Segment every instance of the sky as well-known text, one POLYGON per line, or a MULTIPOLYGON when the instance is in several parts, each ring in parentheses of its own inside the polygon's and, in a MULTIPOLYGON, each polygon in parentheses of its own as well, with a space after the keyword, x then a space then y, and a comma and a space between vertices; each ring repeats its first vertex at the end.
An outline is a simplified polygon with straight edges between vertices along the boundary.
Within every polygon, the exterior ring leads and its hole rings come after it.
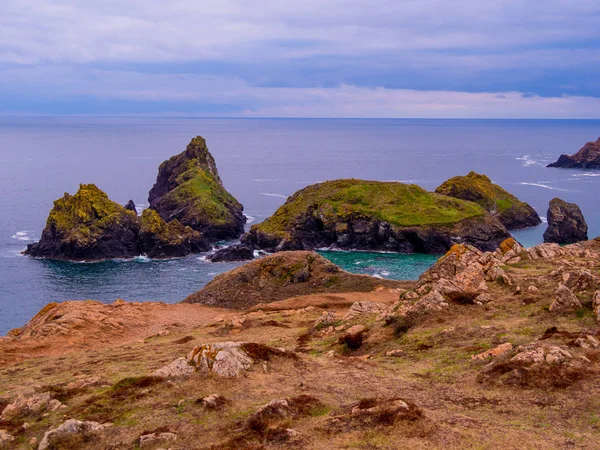
POLYGON ((600 118, 600 0, 215 0, 0 0, 0 115, 68 115, 391 118, 600 118))

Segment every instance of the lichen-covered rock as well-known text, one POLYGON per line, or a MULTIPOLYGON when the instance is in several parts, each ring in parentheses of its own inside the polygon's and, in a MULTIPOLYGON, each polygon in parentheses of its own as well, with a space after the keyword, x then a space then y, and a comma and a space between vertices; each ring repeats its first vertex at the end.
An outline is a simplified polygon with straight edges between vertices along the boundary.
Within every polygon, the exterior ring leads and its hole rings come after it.
POLYGON ((176 219, 182 224, 202 233, 208 240, 233 239, 243 234, 246 218, 243 213, 243 206, 224 188, 218 173, 214 159, 210 153, 203 138, 199 136, 192 139, 185 151, 162 163, 155 184, 149 193, 150 208, 155 210, 167 223, 176 219))
POLYGON ((563 311, 577 309, 582 307, 581 303, 575 295, 569 288, 564 285, 560 284, 555 292, 555 299, 550 306, 549 310, 558 312, 563 311))
POLYGON ((484 250, 493 250, 510 235, 500 222, 477 204, 426 191, 417 185, 409 185, 396 182, 384 182, 347 179, 326 182, 309 186, 295 193, 273 215, 263 222, 253 226, 249 232, 242 237, 242 242, 254 248, 270 251, 295 250, 307 250, 333 246, 344 249, 383 250, 407 253, 444 253, 455 243, 467 243, 484 250))
POLYGON ((566 154, 562 154, 557 161, 548 165, 547 167, 570 168, 595 169, 600 168, 600 138, 595 142, 588 142, 575 154, 571 156, 566 154))
POLYGON ((74 419, 69 419, 58 427, 45 432, 41 441, 38 447, 38 450, 45 450, 50 448, 52 443, 53 438, 65 435, 79 433, 88 433, 96 431, 101 431, 108 426, 97 422, 89 421, 82 421, 74 419))
POLYGON ((167 365, 153 372, 151 376, 159 378, 175 378, 188 376, 195 372, 195 367, 188 363, 187 358, 183 357, 179 357, 167 365))
POLYGON ((220 377, 227 378, 233 378, 238 376, 252 365, 253 361, 242 348, 242 343, 236 342, 224 342, 222 343, 206 344, 196 347, 188 354, 187 359, 188 363, 196 367, 199 372, 204 373, 212 373, 220 377))
POLYGON ((240 261, 250 260, 254 259, 254 252, 252 248, 248 246, 244 245, 235 245, 220 249, 213 254, 208 256, 207 259, 213 262, 240 261))
POLYGON ((53 398, 49 392, 44 392, 42 393, 27 393, 19 395, 15 400, 4 408, 0 417, 1 420, 6 420, 31 414, 39 414, 43 412, 51 412, 57 410, 63 406, 61 402, 53 398))
POLYGON ((491 213, 508 229, 517 229, 539 225, 542 221, 536 211, 528 204, 521 201, 498 185, 492 183, 488 177, 472 171, 465 176, 452 177, 437 188, 435 192, 452 197, 475 202, 491 213))
POLYGON ((105 193, 92 184, 82 184, 75 196, 65 193, 63 197, 55 201, 39 242, 29 245, 25 253, 31 256, 75 260, 93 260, 134 257, 139 254, 137 243, 137 237, 139 229, 139 223, 137 215, 115 202, 111 201, 105 193))
POLYGON ((548 227, 544 234, 544 241, 549 243, 568 244, 584 241, 588 239, 587 231, 588 227, 580 208, 574 203, 568 203, 558 198, 554 198, 550 202, 547 214, 548 223, 548 227))
POLYGON ((200 252, 206 251, 211 247, 201 233, 187 226, 183 226, 176 218, 167 224, 154 210, 146 209, 142 214, 140 222, 140 227, 138 240, 140 252, 151 258, 178 257, 200 252))

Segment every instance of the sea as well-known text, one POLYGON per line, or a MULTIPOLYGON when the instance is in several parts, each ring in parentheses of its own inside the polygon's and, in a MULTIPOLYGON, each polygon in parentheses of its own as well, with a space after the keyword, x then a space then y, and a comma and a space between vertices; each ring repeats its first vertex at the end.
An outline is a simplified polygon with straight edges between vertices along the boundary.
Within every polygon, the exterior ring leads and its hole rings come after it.
MULTIPOLYGON (((600 171, 545 168, 563 153, 574 153, 587 142, 600 137, 600 120, 390 120, 170 118, 0 117, 0 335, 24 324, 48 302, 76 299, 147 301, 177 302, 198 290, 219 274, 236 267, 239 263, 210 263, 204 254, 169 260, 136 259, 75 263, 36 259, 20 255, 27 245, 38 240, 54 200, 66 193, 75 193, 80 183, 94 183, 121 205, 133 198, 139 212, 148 206, 147 196, 162 161, 184 150, 191 138, 197 135, 205 137, 226 188, 243 203, 249 226, 265 219, 296 191, 308 185, 340 177, 415 183, 430 191, 450 177, 477 170, 534 207, 544 221, 548 203, 554 196, 579 204, 587 220, 590 238, 600 235, 600 171)), ((436 261, 437 255, 403 255, 384 253, 322 251, 323 255, 348 271, 384 278, 415 279, 436 261)), ((513 233, 527 247, 541 242, 545 224, 513 233)))

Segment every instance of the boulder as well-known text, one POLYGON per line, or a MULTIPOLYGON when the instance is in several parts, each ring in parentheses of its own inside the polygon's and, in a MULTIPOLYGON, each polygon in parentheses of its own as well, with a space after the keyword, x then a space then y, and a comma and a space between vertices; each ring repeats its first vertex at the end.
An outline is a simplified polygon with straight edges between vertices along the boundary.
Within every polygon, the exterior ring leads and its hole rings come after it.
POLYGON ((435 193, 428 192, 416 185, 409 185, 396 182, 384 182, 348 179, 330 181, 309 186, 295 193, 270 217, 263 222, 255 225, 240 239, 244 244, 271 252, 287 250, 309 250, 325 247, 335 247, 343 249, 380 250, 408 253, 444 253, 455 243, 466 243, 483 250, 494 250, 504 240, 509 237, 507 230, 497 219, 477 204, 435 193))
POLYGON ((145 209, 141 216, 138 240, 138 245, 141 253, 152 258, 159 258, 178 257, 209 250, 210 246, 207 241, 201 233, 181 224, 176 218, 168 223, 163 220, 155 210, 145 209))
POLYGON ((548 165, 548 167, 567 168, 596 169, 600 168, 600 138, 595 142, 588 142, 574 155, 570 156, 566 154, 562 154, 557 161, 548 165))
POLYGON ((213 254, 208 256, 207 259, 213 262, 240 261, 250 260, 254 259, 254 252, 252 248, 248 246, 244 245, 235 245, 220 249, 213 254))
POLYGON ((63 406, 61 402, 53 398, 49 392, 44 392, 42 393, 29 393, 21 394, 11 403, 4 408, 0 416, 0 420, 9 420, 13 418, 25 416, 31 414, 39 414, 43 412, 51 412, 57 410, 63 406))
POLYGON ((570 244, 589 239, 587 234, 588 228, 586 222, 580 209, 576 204, 566 202, 558 198, 554 198, 550 202, 547 215, 548 223, 548 227, 544 234, 544 241, 547 242, 562 244, 570 244))
POLYGON ((160 165, 156 182, 149 193, 150 209, 154 210, 167 222, 177 219, 180 223, 202 233, 210 241, 238 238, 243 232, 246 219, 243 213, 243 206, 224 188, 218 173, 215 161, 208 149, 204 138, 197 136, 191 140, 185 151, 171 158, 160 165))
POLYGON ((474 202, 480 205, 494 216, 509 230, 529 227, 541 224, 541 219, 535 210, 528 204, 521 201, 498 185, 492 183, 488 177, 472 171, 465 176, 459 176, 451 178, 438 187, 435 192, 457 198, 474 202))
POLYGON ((178 437, 177 434, 170 432, 157 432, 141 435, 139 441, 140 441, 139 446, 140 450, 154 448, 158 445, 164 444, 168 444, 176 441, 178 437))
POLYGON ((194 366, 190 365, 185 357, 181 357, 176 359, 169 364, 153 372, 151 376, 159 378, 170 378, 183 377, 188 376, 195 372, 194 366))
POLYGON ((361 324, 359 324, 351 327, 342 335, 339 338, 337 343, 345 345, 351 350, 355 350, 361 347, 363 340, 364 334, 367 330, 365 326, 361 324))
POLYGON ((471 359, 476 360, 484 360, 496 357, 503 355, 512 350, 513 346, 511 343, 503 343, 496 347, 483 352, 472 356, 471 359))
POLYGON ((581 303, 572 291, 566 286, 561 284, 558 287, 555 292, 555 299, 550 306, 549 310, 555 312, 571 310, 577 309, 582 307, 581 303))
POLYGON ((196 347, 187 355, 187 361, 195 367, 200 373, 212 373, 219 377, 228 378, 233 378, 238 376, 252 365, 253 361, 242 348, 242 343, 232 342, 224 342, 222 343, 206 344, 196 347))
POLYGON ((390 307, 382 303, 375 302, 369 301, 360 301, 352 304, 345 316, 343 320, 348 321, 359 319, 365 319, 371 316, 383 316, 388 313, 390 307))
POLYGON ((221 407, 227 404, 228 400, 220 394, 212 394, 206 397, 201 400, 202 406, 208 409, 216 409, 221 407))
POLYGON ((117 203, 110 200, 107 195, 93 184, 82 184, 76 194, 72 196, 66 192, 61 199, 56 200, 47 220, 46 224, 39 242, 28 245, 25 254, 38 257, 73 260, 95 260, 133 257, 139 254, 137 243, 137 237, 139 229, 139 221, 136 213, 127 210, 117 203))
POLYGON ((102 430, 108 426, 92 421, 82 421, 74 419, 69 419, 58 427, 45 432, 41 441, 38 447, 38 450, 44 450, 49 449, 52 443, 52 438, 64 435, 82 433, 87 433, 102 430))
POLYGON ((594 313, 595 313, 597 322, 600 323, 600 290, 599 290, 594 293, 594 294, 592 302, 592 305, 594 313))

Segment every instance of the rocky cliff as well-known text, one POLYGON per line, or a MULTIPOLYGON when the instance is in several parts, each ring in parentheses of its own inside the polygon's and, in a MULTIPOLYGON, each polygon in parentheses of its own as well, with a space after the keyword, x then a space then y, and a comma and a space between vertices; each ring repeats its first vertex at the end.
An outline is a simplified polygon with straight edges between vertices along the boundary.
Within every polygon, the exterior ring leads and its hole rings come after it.
POLYGON ((567 168, 600 169, 600 138, 595 142, 588 142, 575 154, 570 156, 566 154, 561 155, 557 161, 548 165, 547 167, 567 168))
POLYGON ((541 220, 537 212, 528 204, 521 201, 498 185, 491 182, 488 177, 471 171, 468 175, 454 177, 448 180, 438 187, 435 192, 457 198, 474 202, 480 205, 494 216, 509 230, 529 227, 541 224, 541 220))
POLYGON ((494 249, 509 235, 506 229, 499 221, 477 204, 426 191, 418 186, 392 182, 365 181, 352 179, 330 181, 306 187, 293 195, 270 217, 262 223, 253 226, 249 232, 242 237, 242 243, 255 248, 271 251, 311 249, 334 246, 344 249, 382 250, 409 253, 445 253, 454 243, 463 242, 484 250, 494 249))
POLYGON ((168 223, 176 219, 182 224, 202 233, 209 240, 229 239, 239 237, 243 232, 246 219, 243 213, 243 206, 224 188, 218 173, 214 159, 210 153, 203 138, 199 136, 192 139, 184 152, 172 157, 160 165, 156 182, 149 193, 150 208, 154 210, 168 223))

